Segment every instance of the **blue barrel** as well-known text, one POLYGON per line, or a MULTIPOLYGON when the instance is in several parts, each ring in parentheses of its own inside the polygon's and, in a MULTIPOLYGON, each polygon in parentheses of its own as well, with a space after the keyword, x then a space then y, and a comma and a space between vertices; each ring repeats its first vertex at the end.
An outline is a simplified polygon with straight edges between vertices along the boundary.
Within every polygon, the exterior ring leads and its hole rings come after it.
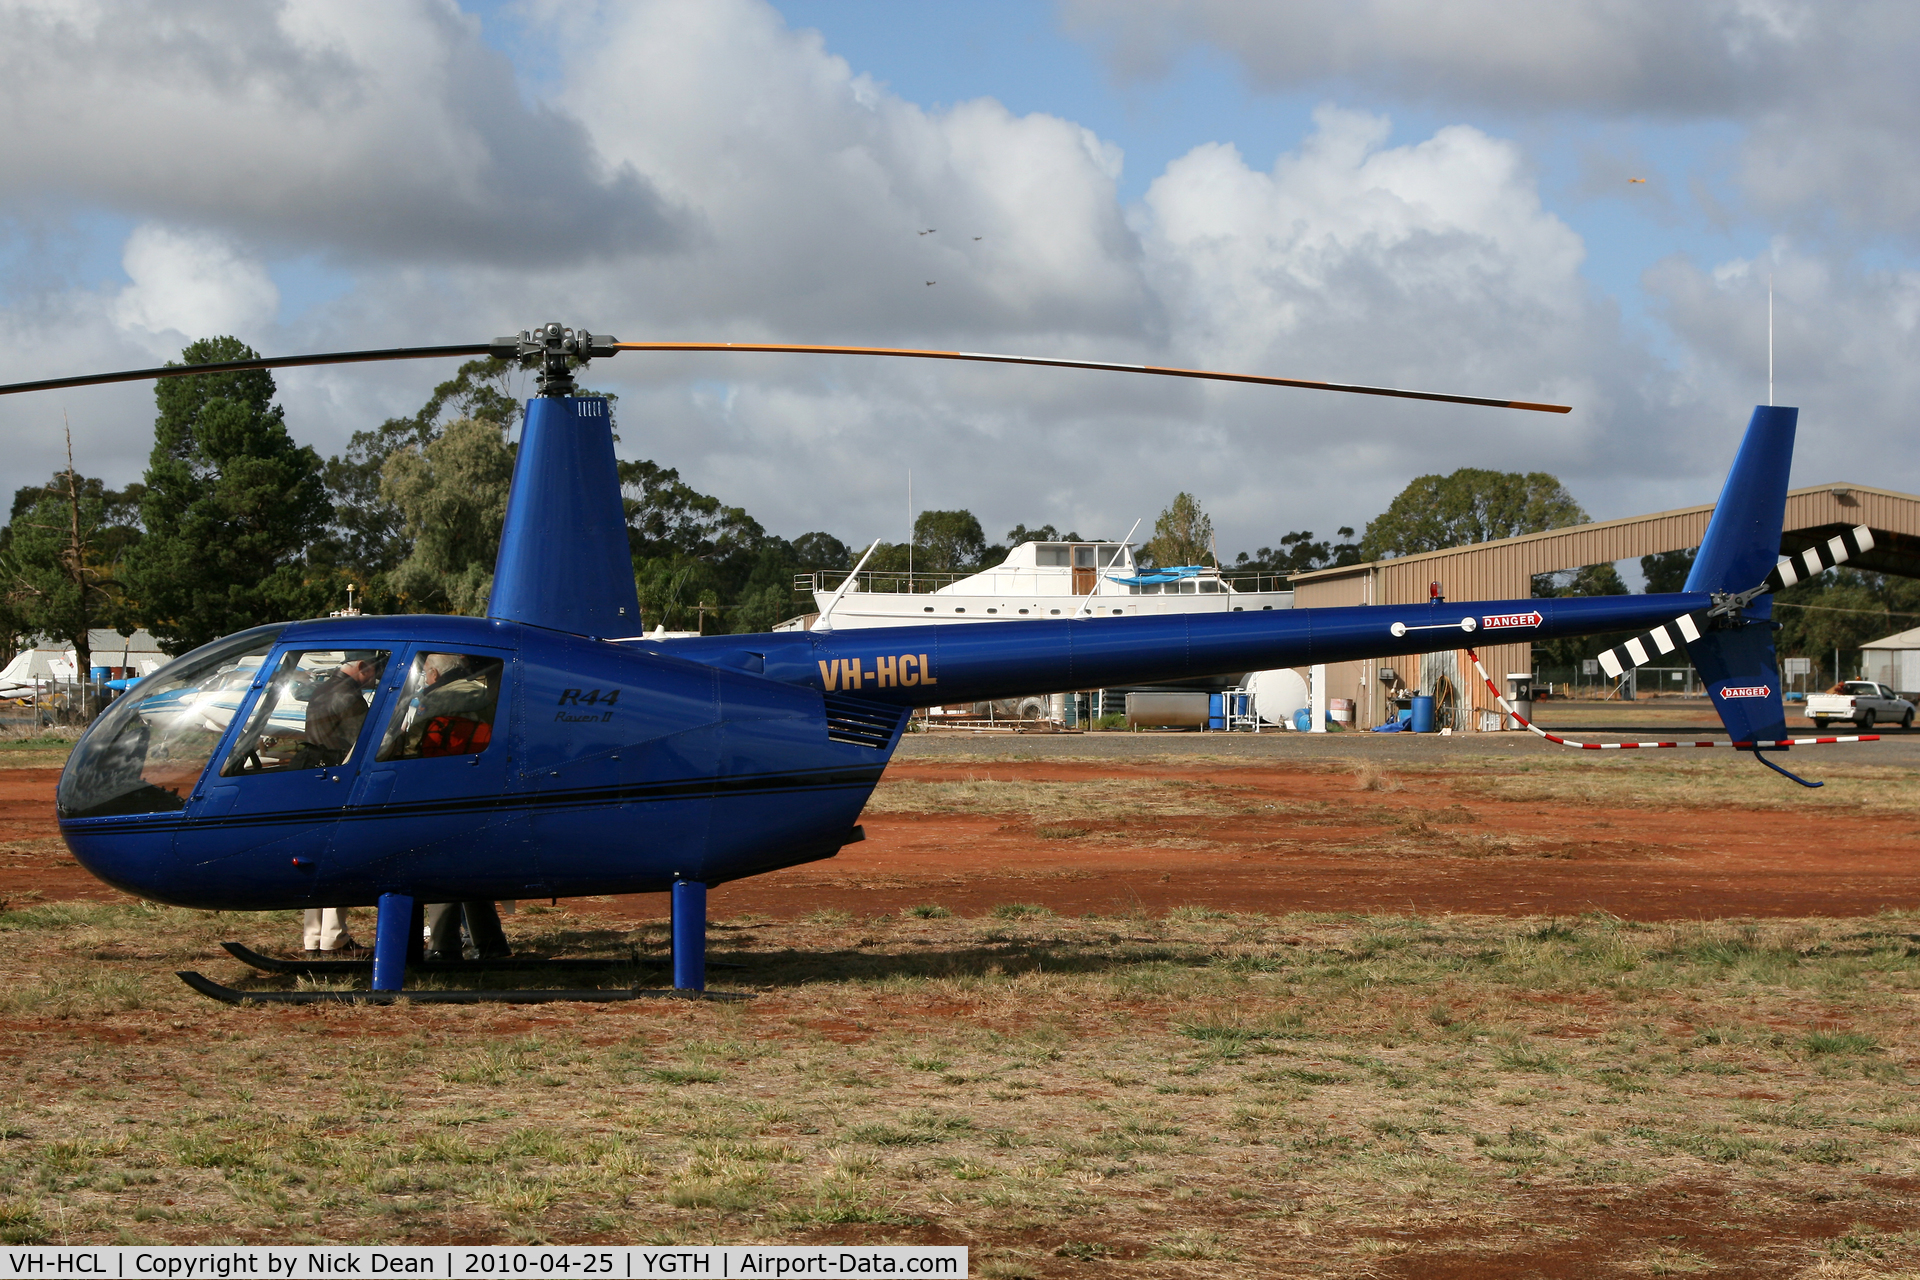
POLYGON ((1293 726, 1298 731, 1309 731, 1312 727, 1312 714, 1310 708, 1299 708, 1293 715, 1293 726))
POLYGON ((91 676, 94 681, 101 682, 111 678, 112 673, 110 666, 91 666, 91 676))
POLYGON ((1412 699, 1411 728, 1414 733, 1433 733, 1435 728, 1434 698, 1430 695, 1415 695, 1412 699))
POLYGON ((1221 731, 1227 729, 1227 695, 1223 693, 1209 693, 1209 713, 1208 726, 1210 730, 1221 731))

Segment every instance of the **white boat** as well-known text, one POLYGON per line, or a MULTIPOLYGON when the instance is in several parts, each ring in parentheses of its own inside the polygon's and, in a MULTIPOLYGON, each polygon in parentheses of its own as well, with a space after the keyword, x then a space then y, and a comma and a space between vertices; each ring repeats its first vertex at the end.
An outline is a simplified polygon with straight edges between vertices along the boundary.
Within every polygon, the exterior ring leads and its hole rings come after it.
MULTIPOLYGON (((1278 575, 1229 575, 1210 565, 1148 570, 1138 569, 1129 544, 1112 542, 1025 542, 1014 548, 1003 563, 970 575, 862 572, 832 607, 831 624, 835 629, 939 623, 1038 620, 1077 617, 1123 617, 1291 609, 1294 596, 1278 575)), ((812 594, 816 611, 776 626, 781 631, 809 629, 849 576, 844 572, 817 572, 797 576, 795 589, 812 594)))

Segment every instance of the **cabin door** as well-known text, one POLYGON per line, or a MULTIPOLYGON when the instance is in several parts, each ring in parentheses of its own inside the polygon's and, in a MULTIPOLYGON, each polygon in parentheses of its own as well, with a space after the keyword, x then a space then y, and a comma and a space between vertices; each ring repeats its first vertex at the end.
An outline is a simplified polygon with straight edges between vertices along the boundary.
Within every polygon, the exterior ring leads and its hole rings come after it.
POLYGON ((1097 548, 1093 546, 1074 546, 1073 551, 1073 594, 1084 595, 1092 594, 1096 590, 1098 570, 1095 561, 1097 548))

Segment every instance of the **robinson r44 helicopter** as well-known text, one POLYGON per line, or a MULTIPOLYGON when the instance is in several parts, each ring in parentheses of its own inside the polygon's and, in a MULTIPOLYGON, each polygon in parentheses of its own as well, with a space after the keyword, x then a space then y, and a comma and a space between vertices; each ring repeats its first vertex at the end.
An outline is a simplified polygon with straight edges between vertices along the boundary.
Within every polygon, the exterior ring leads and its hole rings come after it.
MULTIPOLYGON (((440 1002, 634 999, 645 990, 405 990, 406 968, 419 960, 421 903, 661 892, 670 894, 672 991, 704 993, 707 887, 829 856, 863 836, 856 822, 915 707, 1468 647, 1481 630, 1522 641, 1647 629, 1608 656, 1610 668, 1685 647, 1736 746, 1792 778, 1763 754, 1789 749, 1770 633, 1770 595, 1797 573, 1778 553, 1797 409, 1757 407, 1683 592, 1665 594, 1134 617, 1098 617, 832 631, 830 611, 812 631, 657 640, 643 636, 605 399, 575 394, 574 367, 622 351, 807 352, 1037 365, 1306 388, 1547 412, 1564 406, 1200 370, 965 352, 743 344, 627 343, 555 323, 488 343, 257 359, 56 379, 0 387, 0 394, 195 374, 379 360, 492 355, 538 371, 538 394, 527 406, 487 617, 343 617, 259 626, 187 653, 125 691, 78 740, 56 790, 61 833, 77 859, 101 880, 142 898, 208 910, 377 905, 370 990, 240 991, 188 973, 180 976, 215 999, 302 1002, 405 998, 440 1002)), ((1810 573, 1872 546, 1864 527, 1805 555, 1810 573)), ((328 972, 352 962, 274 963, 229 944, 258 967, 328 972)))

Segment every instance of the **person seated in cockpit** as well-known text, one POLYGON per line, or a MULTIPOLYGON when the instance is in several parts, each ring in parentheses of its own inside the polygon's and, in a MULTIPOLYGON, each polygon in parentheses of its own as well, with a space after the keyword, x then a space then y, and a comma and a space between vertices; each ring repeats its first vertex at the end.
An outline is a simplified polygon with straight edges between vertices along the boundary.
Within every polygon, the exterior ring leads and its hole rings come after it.
POLYGON ((498 661, 475 663, 464 654, 426 654, 422 664, 422 686, 403 731, 402 753, 409 757, 463 754, 482 751, 489 741, 497 691, 485 676, 499 672, 498 661))
POLYGON ((358 738, 368 711, 368 701, 363 691, 378 683, 385 664, 385 653, 364 651, 349 656, 308 699, 302 765, 315 764, 337 765, 345 762, 358 738))

